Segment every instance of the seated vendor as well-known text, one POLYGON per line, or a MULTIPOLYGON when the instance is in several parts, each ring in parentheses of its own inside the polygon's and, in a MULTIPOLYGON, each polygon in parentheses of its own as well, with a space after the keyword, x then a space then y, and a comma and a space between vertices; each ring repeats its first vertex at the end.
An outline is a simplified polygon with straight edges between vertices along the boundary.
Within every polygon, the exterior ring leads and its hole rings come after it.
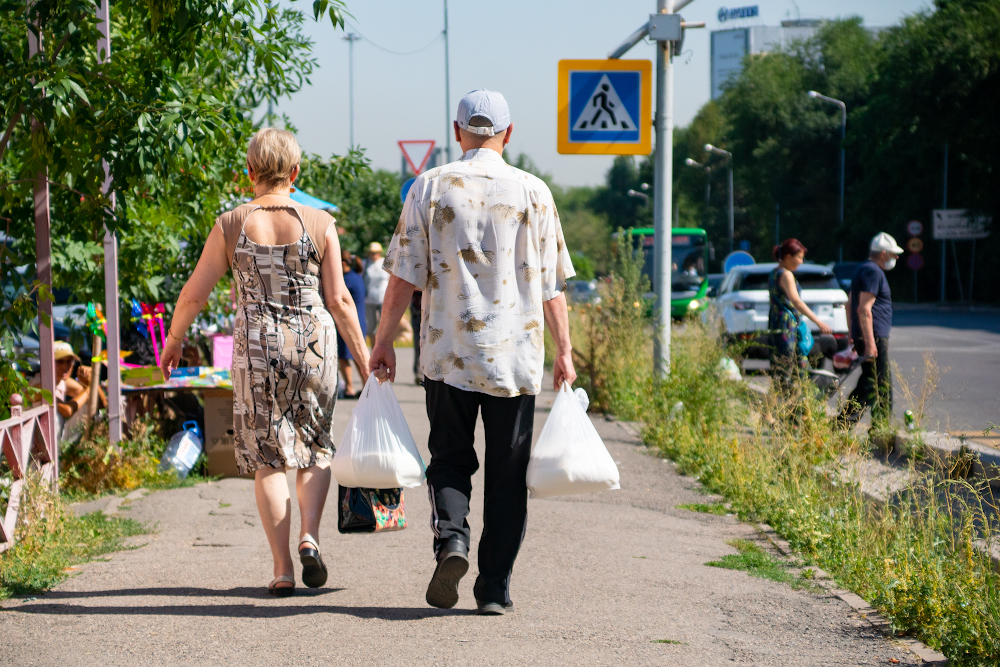
MULTIPOLYGON (((54 395, 59 421, 58 433, 60 441, 66 438, 70 431, 75 431, 74 425, 80 422, 89 412, 89 403, 90 385, 92 376, 91 367, 80 366, 77 371, 77 379, 70 377, 75 363, 80 360, 69 343, 57 340, 54 344, 55 374, 56 384, 54 395)), ((30 382, 31 387, 40 387, 40 376, 36 375, 30 382)), ((107 401, 103 392, 98 388, 101 406, 106 407, 107 401)), ((37 401, 38 406, 42 403, 37 401)))

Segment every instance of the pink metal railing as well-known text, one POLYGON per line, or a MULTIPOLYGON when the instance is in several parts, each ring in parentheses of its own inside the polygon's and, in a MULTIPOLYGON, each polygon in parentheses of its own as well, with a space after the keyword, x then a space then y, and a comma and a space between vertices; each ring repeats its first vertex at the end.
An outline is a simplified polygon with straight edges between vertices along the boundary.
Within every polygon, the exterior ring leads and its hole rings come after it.
POLYGON ((43 478, 55 486, 58 480, 58 446, 55 436, 55 407, 48 405, 22 410, 22 397, 16 394, 11 397, 11 418, 0 422, 0 445, 13 477, 6 513, 0 519, 0 553, 6 550, 14 543, 15 531, 26 474, 33 468, 40 470, 43 478))

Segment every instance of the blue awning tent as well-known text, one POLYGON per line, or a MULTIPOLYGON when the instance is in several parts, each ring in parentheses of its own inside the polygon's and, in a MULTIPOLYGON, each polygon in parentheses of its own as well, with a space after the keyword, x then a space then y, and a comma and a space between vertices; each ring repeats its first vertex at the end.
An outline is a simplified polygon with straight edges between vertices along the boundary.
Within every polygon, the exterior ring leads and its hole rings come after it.
POLYGON ((291 199, 301 204, 321 210, 324 210, 334 214, 341 212, 338 206, 308 194, 300 189, 296 188, 290 195, 291 199))

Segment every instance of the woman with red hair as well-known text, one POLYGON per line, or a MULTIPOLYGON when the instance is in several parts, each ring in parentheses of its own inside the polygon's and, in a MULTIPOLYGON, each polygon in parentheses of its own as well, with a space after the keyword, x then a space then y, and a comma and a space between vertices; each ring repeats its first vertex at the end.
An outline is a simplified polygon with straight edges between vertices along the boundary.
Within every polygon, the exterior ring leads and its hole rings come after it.
POLYGON ((797 367, 803 370, 808 368, 808 356, 798 354, 798 325, 803 316, 813 321, 822 333, 827 334, 831 333, 831 328, 817 317, 801 298, 801 288, 794 276, 794 272, 803 262, 807 250, 801 242, 794 238, 790 238, 774 248, 774 255, 779 264, 771 273, 769 279, 770 308, 769 313, 769 330, 773 332, 771 363, 772 372, 784 375, 787 381, 791 375, 791 369, 797 367))

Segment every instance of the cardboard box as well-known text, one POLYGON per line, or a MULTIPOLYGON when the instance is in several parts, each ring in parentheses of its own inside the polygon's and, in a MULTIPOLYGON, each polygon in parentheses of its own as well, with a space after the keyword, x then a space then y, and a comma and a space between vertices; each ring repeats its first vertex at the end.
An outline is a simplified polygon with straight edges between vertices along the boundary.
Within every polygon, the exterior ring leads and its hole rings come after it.
MULTIPOLYGON (((233 408, 233 391, 225 389, 210 389, 202 392, 205 429, 205 448, 208 474, 213 476, 234 477, 239 476, 235 458, 234 443, 233 408)), ((249 474, 246 478, 253 478, 249 474)))

